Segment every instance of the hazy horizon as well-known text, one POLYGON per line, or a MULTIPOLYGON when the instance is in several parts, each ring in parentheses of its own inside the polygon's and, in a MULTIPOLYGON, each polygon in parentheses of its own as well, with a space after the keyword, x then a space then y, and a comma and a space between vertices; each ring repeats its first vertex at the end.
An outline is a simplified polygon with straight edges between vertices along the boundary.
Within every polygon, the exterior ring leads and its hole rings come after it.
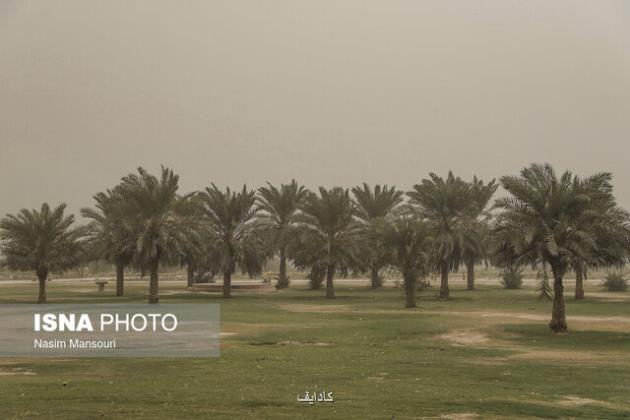
POLYGON ((352 1, 296 2, 288 0, 269 2, 221 1, 107 1, 60 0, 55 2, 6 0, 0 3, 0 216, 42 204, 66 202, 71 212, 92 204, 92 195, 117 183, 121 177, 141 165, 156 173, 162 163, 180 174, 182 192, 201 189, 213 182, 221 187, 286 182, 293 178, 309 187, 385 183, 407 190, 430 172, 445 175, 450 169, 466 180, 475 174, 486 180, 517 172, 531 162, 551 162, 559 172, 567 168, 584 177, 598 171, 612 171, 619 204, 630 209, 630 5, 623 1, 352 1))

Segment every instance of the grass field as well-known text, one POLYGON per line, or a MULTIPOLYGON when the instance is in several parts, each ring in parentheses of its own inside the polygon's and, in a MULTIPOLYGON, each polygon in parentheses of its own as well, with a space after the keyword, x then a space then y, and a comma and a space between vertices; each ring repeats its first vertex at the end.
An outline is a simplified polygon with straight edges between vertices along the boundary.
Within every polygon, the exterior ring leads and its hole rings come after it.
MULTIPOLYGON (((368 290, 362 287, 339 286, 336 300, 326 300, 322 294, 297 287, 284 291, 243 294, 228 300, 206 294, 185 292, 181 284, 163 283, 161 302, 204 302, 221 304, 222 346, 220 358, 196 359, 0 359, 0 419, 62 418, 248 418, 292 419, 301 418, 398 418, 630 418, 630 293, 605 293, 597 286, 591 285, 586 300, 578 303, 567 297, 569 333, 555 336, 547 331, 550 303, 537 300, 533 289, 512 291, 484 285, 474 293, 455 287, 450 301, 436 301, 434 289, 421 293, 417 310, 404 309, 400 289, 368 290), (333 391, 335 402, 310 405, 296 402, 297 395, 313 389, 333 391)), ((111 290, 98 294, 92 284, 50 283, 49 302, 119 302, 111 290)), ((32 302, 37 293, 34 283, 0 285, 0 303, 32 302)), ((146 283, 130 282, 124 302, 144 302, 146 283)))

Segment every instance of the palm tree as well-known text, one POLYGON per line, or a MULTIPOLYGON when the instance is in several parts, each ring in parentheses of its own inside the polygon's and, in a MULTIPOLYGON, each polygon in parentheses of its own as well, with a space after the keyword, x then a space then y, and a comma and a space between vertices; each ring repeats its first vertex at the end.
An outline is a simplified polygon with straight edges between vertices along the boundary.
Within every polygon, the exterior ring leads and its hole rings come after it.
POLYGON ((124 296, 124 270, 132 261, 135 248, 133 228, 130 218, 124 212, 125 207, 119 190, 115 189, 101 192, 93 196, 96 203, 95 209, 83 208, 81 212, 83 216, 91 220, 87 227, 93 251, 96 256, 104 258, 115 265, 116 273, 116 296, 124 296))
POLYGON ((308 191, 305 187, 298 185, 296 181, 292 180, 290 184, 283 184, 278 188, 268 183, 268 187, 261 187, 258 191, 260 204, 260 208, 263 212, 259 217, 265 223, 272 234, 272 239, 278 251, 280 260, 279 275, 277 286, 279 288, 284 288, 288 287, 289 283, 286 272, 287 249, 291 228, 295 223, 295 217, 303 200, 307 195, 308 191))
POLYGON ((449 287, 448 282, 449 272, 458 270, 466 243, 466 235, 469 231, 471 208, 475 205, 471 197, 471 186, 450 172, 445 180, 432 172, 429 179, 425 179, 419 184, 415 185, 413 191, 406 193, 411 198, 410 202, 417 210, 420 219, 427 221, 435 246, 435 260, 441 276, 440 297, 449 298, 449 287))
POLYGON ((148 303, 158 303, 159 271, 160 263, 168 259, 175 261, 178 257, 191 242, 196 233, 174 209, 178 199, 177 193, 179 177, 170 169, 162 167, 160 179, 149 173, 145 169, 140 167, 137 174, 130 174, 122 178, 121 183, 118 188, 124 205, 124 213, 132 217, 131 222, 134 235, 134 262, 144 270, 148 268, 150 275, 148 303))
POLYGON ((593 253, 586 258, 576 254, 576 258, 571 265, 575 273, 576 278, 575 299, 580 300, 584 299, 584 282, 590 269, 617 267, 621 267, 626 263, 630 241, 630 216, 627 211, 617 206, 612 190, 611 177, 596 176, 581 180, 577 186, 583 193, 591 196, 591 201, 599 216, 596 220, 588 214, 577 219, 576 223, 580 225, 580 230, 587 230, 593 233, 596 243, 593 253))
POLYGON ((379 221, 386 218, 403 200, 404 193, 392 187, 377 185, 372 189, 365 183, 360 187, 351 188, 357 205, 357 215, 363 224, 367 234, 364 243, 366 250, 362 259, 362 266, 367 268, 370 272, 371 278, 371 288, 376 289, 382 286, 382 279, 380 271, 385 264, 385 259, 386 251, 378 237, 368 233, 374 230, 379 221))
POLYGON ((82 245, 81 240, 85 230, 81 228, 72 228, 75 219, 72 215, 64 216, 66 205, 62 204, 51 210, 48 204, 44 203, 39 211, 35 209, 23 209, 16 215, 8 215, 0 221, 0 248, 5 256, 5 263, 10 269, 26 271, 31 270, 36 273, 39 283, 39 290, 38 303, 46 303, 46 281, 50 272, 59 272, 75 266, 81 257, 82 245))
POLYGON ((213 184, 202 193, 205 215, 209 229, 212 249, 220 255, 221 265, 223 273, 223 297, 231 297, 231 278, 237 266, 251 275, 260 271, 263 263, 270 253, 266 244, 264 226, 255 219, 258 210, 256 203, 256 194, 254 190, 250 190, 244 185, 240 192, 234 192, 228 188, 223 192, 213 184))
POLYGON ((326 254, 327 249, 322 248, 319 243, 311 240, 312 236, 304 233, 305 227, 301 225, 297 224, 292 230, 287 246, 288 257, 293 261, 294 266, 299 270, 308 272, 307 277, 309 281, 309 286, 311 290, 320 290, 326 277, 326 254))
POLYGON ((335 298, 333 281, 335 271, 348 266, 355 257, 356 241, 360 232, 360 226, 355 219, 356 209, 348 190, 338 187, 328 190, 323 187, 319 187, 319 196, 313 193, 309 194, 302 207, 302 213, 299 219, 299 234, 310 244, 309 248, 315 256, 315 260, 322 261, 326 268, 326 298, 335 298))
POLYGON ((547 265, 552 269, 554 294, 553 301, 552 318, 549 324, 550 329, 555 332, 564 332, 567 328, 565 313, 563 278, 568 271, 574 267, 576 261, 590 261, 597 253, 597 230, 590 227, 601 223, 602 217, 596 198, 601 194, 612 193, 611 177, 610 173, 599 173, 583 180, 566 170, 559 178, 551 165, 534 164, 523 169, 520 176, 505 176, 501 178, 501 184, 513 197, 497 200, 497 207, 503 209, 497 220, 494 230, 497 243, 497 252, 502 260, 516 264, 547 265))
POLYGON ((463 251, 463 259, 467 269, 467 290, 474 290, 475 276, 475 264, 483 261, 488 254, 490 231, 489 223, 492 217, 490 213, 486 210, 487 205, 496 191, 498 186, 494 179, 486 184, 475 176, 470 185, 470 198, 472 202, 467 217, 468 220, 463 251))
POLYGON ((209 242, 205 234, 207 231, 204 219, 205 214, 203 200, 200 194, 194 193, 182 196, 178 196, 174 206, 174 212, 186 226, 188 230, 195 231, 197 234, 191 237, 183 244, 182 251, 179 257, 180 266, 186 266, 187 278, 187 287, 192 287, 195 279, 195 272, 200 269, 212 271, 214 263, 212 250, 208 248, 209 242))
POLYGON ((429 229, 426 223, 408 215, 401 215, 390 223, 384 223, 381 236, 384 245, 389 251, 391 264, 400 270, 403 277, 406 299, 405 307, 410 308, 416 307, 417 280, 426 276, 430 270, 430 260, 432 248, 432 239, 429 235, 429 229))

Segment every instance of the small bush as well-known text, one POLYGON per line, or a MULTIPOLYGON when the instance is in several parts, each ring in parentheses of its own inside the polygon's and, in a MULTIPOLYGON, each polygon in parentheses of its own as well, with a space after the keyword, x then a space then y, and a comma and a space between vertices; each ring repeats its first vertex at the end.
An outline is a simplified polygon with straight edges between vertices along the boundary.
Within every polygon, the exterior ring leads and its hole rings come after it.
POLYGON ((518 267, 506 267, 502 272, 502 283, 505 289, 519 289, 522 287, 523 273, 523 269, 518 267))
POLYGON ((324 281, 326 274, 326 268, 320 265, 316 265, 312 267, 310 272, 308 276, 309 284, 309 288, 312 290, 320 290, 324 281))
POLYGON ((603 284, 607 291, 613 292, 617 292, 626 291, 628 287, 627 280, 622 273, 609 273, 606 277, 605 281, 603 284))
POLYGON ((430 281, 425 278, 423 279, 418 280, 417 285, 417 290, 421 290, 420 291, 428 289, 432 287, 430 281))

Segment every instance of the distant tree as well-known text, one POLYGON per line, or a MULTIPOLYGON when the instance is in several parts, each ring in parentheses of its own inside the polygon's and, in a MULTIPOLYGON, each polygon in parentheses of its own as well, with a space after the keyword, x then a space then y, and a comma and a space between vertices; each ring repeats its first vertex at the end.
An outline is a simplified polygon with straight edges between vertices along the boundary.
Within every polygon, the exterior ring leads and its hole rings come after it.
POLYGON ((9 269, 25 271, 31 270, 36 273, 39 283, 39 290, 38 303, 46 303, 46 281, 50 272, 59 272, 71 268, 77 264, 81 258, 82 246, 81 240, 84 233, 83 228, 72 228, 75 219, 72 215, 64 216, 66 205, 62 204, 51 210, 48 204, 44 203, 39 211, 35 209, 31 210, 23 209, 16 215, 8 215, 0 221, 0 249, 5 257, 5 263, 9 269))
POLYGON ((430 271, 430 262, 433 242, 426 222, 420 221, 413 217, 401 215, 391 222, 382 222, 380 227, 383 244, 388 251, 391 264, 399 270, 403 277, 406 299, 405 307, 410 308, 416 307, 416 293, 418 280, 425 277, 430 271))
POLYGON ((352 190, 357 206, 357 216, 361 220, 365 234, 365 239, 361 242, 365 249, 360 258, 361 268, 370 272, 371 280, 371 288, 376 289, 382 286, 382 277, 380 272, 386 264, 386 250, 382 243, 382 239, 375 235, 369 233, 374 230, 379 222, 387 217, 403 200, 404 193, 392 187, 377 185, 376 184, 372 190, 365 182, 362 187, 356 186, 352 190))
POLYGON ((575 253, 571 264, 576 276, 575 300, 584 299, 584 282, 590 269, 607 268, 621 268, 625 263, 627 259, 630 241, 630 216, 627 211, 617 206, 613 194, 611 182, 612 178, 609 173, 609 177, 603 176, 593 177, 581 180, 574 187, 583 194, 588 195, 598 217, 594 218, 589 211, 575 219, 580 231, 589 231, 595 241, 595 248, 588 254, 575 253))
POLYGON ((471 205, 467 207, 469 211, 465 225, 465 239, 463 249, 463 259, 467 269, 467 289, 472 291, 475 287, 475 264, 482 262, 487 258, 490 251, 490 223, 492 216, 487 210, 487 206, 499 186, 494 179, 486 184, 475 176, 470 184, 470 195, 471 205))
POLYGON ((115 265, 116 275, 116 296, 124 296, 124 270, 132 261, 136 244, 133 230, 132 215, 126 214, 126 207, 118 190, 115 188, 104 192, 100 192, 93 196, 96 203, 94 208, 85 208, 81 209, 82 216, 90 219, 87 229, 92 255, 97 258, 102 258, 115 265))
POLYGON ((290 236, 287 246, 287 252, 297 269, 301 270, 308 271, 307 277, 309 281, 309 285, 312 290, 320 290, 326 275, 326 266, 325 262, 326 256, 326 250, 321 248, 317 243, 312 243, 308 236, 302 235, 299 228, 295 228, 290 236))
POLYGON ((213 184, 202 193, 205 215, 209 229, 210 247, 219 254, 223 276, 223 297, 231 297, 231 283, 232 275, 238 266, 244 271, 251 275, 259 273, 265 260, 269 257, 270 253, 266 242, 268 238, 265 234, 265 226, 258 222, 255 217, 258 211, 256 204, 256 193, 244 186, 240 192, 234 192, 228 188, 223 192, 213 184))
POLYGON ((603 285, 606 290, 610 292, 617 292, 626 291, 628 287, 627 280, 624 276, 623 272, 611 272, 607 274, 603 285))
POLYGON ((182 196, 178 196, 174 206, 174 211, 183 225, 184 223, 187 230, 196 232, 196 235, 192 236, 182 244, 181 252, 179 256, 179 264, 186 267, 187 277, 187 287, 192 287, 195 281, 195 273, 201 271, 207 272, 216 270, 218 265, 215 254, 209 247, 210 242, 208 239, 208 227, 205 221, 205 216, 203 200, 200 194, 194 193, 182 196))
POLYGON ((578 260, 590 261, 597 252, 597 232, 587 227, 599 224, 602 217, 595 198, 604 191, 613 191, 610 182, 611 176, 607 173, 599 173, 583 180, 566 170, 559 178, 550 164, 541 165, 535 164, 523 169, 520 176, 506 176, 501 178, 501 184, 513 197, 497 200, 497 207, 503 209, 497 220, 494 231, 498 246, 497 251, 503 260, 522 265, 527 264, 536 265, 549 264, 554 278, 553 287, 554 291, 552 317, 548 327, 555 332, 564 332, 567 328, 565 313, 563 278, 578 260))
POLYGON ((355 219, 356 209, 348 190, 337 187, 330 189, 319 187, 319 196, 313 193, 309 194, 302 207, 302 213, 299 218, 298 234, 303 236, 314 256, 314 260, 322 262, 326 267, 326 298, 335 298, 333 279, 335 272, 349 266, 352 259, 356 258, 356 240, 359 236, 361 227, 355 219))
POLYGON ((162 167, 159 179, 142 168, 138 168, 138 173, 125 176, 118 187, 127 215, 133 215, 131 221, 135 238, 134 261, 143 271, 148 268, 150 275, 148 303, 159 303, 158 289, 159 285, 159 264, 167 260, 176 261, 190 243, 196 232, 176 213, 175 208, 178 198, 177 194, 179 177, 170 169, 162 167))
POLYGON ((304 199, 306 198, 308 191, 305 187, 298 185, 296 181, 292 180, 290 184, 283 184, 278 188, 268 183, 267 187, 261 187, 258 191, 261 213, 258 217, 266 226, 271 235, 271 239, 278 252, 280 260, 279 275, 277 286, 279 288, 286 288, 290 284, 286 273, 287 251, 288 243, 290 239, 291 229, 294 225, 299 208, 304 199))
POLYGON ((429 179, 424 179, 421 183, 414 186, 412 191, 407 193, 410 198, 410 202, 417 210, 419 217, 427 222, 435 244, 434 257, 441 276, 440 297, 449 298, 449 272, 458 270, 466 244, 467 237, 470 233, 471 217, 472 209, 476 204, 471 198, 471 186, 450 172, 445 180, 432 172, 429 179))

